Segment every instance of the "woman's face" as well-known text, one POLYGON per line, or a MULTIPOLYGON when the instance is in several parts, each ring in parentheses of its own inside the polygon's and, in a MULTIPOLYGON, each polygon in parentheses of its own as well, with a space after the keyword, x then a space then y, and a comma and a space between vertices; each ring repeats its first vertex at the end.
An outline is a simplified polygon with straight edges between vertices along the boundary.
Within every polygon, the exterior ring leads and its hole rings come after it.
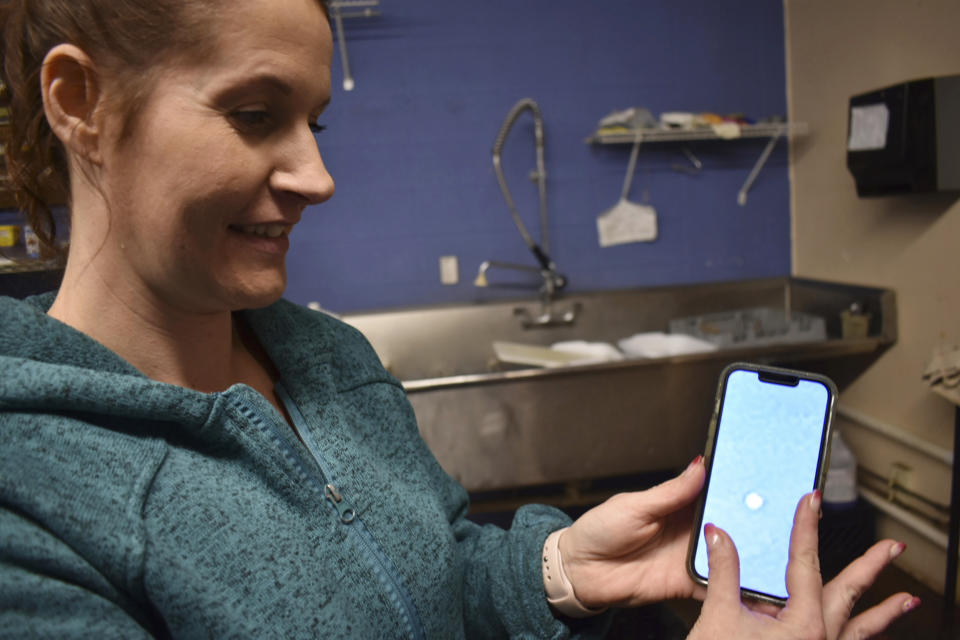
POLYGON ((116 270, 107 276, 161 304, 186 312, 212 312, 264 306, 279 298, 286 284, 285 258, 289 235, 307 205, 326 201, 335 187, 321 160, 313 130, 330 96, 331 33, 317 0, 235 0, 217 22, 212 56, 160 67, 143 109, 137 115, 131 135, 107 146, 98 184, 109 208, 110 228, 105 246, 120 256, 116 270))

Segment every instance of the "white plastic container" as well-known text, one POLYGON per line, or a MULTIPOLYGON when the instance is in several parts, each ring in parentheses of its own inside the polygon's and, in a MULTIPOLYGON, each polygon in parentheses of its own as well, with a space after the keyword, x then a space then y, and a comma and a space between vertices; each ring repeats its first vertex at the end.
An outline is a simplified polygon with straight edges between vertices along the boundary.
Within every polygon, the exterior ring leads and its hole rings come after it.
POLYGON ((834 429, 832 433, 830 461, 826 479, 824 486, 823 499, 825 506, 836 508, 851 507, 857 502, 857 482, 856 478, 857 462, 853 453, 842 438, 839 430, 834 429))
POLYGON ((40 243, 38 237, 30 225, 23 225, 23 238, 27 256, 33 258, 38 258, 40 255, 40 243))

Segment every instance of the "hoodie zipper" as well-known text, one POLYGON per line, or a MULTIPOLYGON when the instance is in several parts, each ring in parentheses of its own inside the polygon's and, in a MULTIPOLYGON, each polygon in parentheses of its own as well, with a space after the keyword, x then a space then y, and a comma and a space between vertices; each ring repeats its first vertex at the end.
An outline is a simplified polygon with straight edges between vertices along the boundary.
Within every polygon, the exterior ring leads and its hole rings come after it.
MULTIPOLYGON (((366 551, 376 574, 392 603, 397 610, 409 637, 415 640, 421 640, 426 637, 414 604, 408 591, 402 583, 395 565, 377 543, 367 528, 359 518, 356 508, 335 484, 335 479, 299 408, 284 387, 278 382, 275 387, 275 392, 286 409, 310 455, 320 476, 311 473, 297 461, 302 460, 295 452, 286 439, 281 437, 273 425, 274 421, 262 419, 255 420, 281 448, 288 459, 296 465, 337 512, 339 521, 356 536, 366 551)), ((250 407, 244 406, 248 411, 250 407)))

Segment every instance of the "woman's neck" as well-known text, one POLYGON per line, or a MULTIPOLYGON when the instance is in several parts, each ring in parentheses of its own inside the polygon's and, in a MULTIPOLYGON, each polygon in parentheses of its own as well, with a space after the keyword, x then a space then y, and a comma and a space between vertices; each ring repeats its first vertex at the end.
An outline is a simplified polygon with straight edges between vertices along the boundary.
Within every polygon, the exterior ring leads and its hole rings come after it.
POLYGON ((239 332, 231 309, 197 309, 198 302, 175 301, 154 290, 132 267, 123 243, 109 236, 116 226, 98 192, 81 179, 72 187, 73 218, 79 222, 71 227, 71 242, 62 285, 48 314, 95 339, 116 353, 145 375, 156 380, 205 392, 221 391, 236 383, 243 383, 255 388, 283 412, 273 392, 275 369, 254 335, 239 332))
POLYGON ((89 264, 79 272, 68 262, 62 286, 48 314, 84 333, 105 345, 147 376, 156 380, 207 392, 222 390, 249 375, 249 353, 235 331, 231 312, 227 310, 210 313, 190 313, 165 304, 147 292, 104 277, 96 264, 89 264))

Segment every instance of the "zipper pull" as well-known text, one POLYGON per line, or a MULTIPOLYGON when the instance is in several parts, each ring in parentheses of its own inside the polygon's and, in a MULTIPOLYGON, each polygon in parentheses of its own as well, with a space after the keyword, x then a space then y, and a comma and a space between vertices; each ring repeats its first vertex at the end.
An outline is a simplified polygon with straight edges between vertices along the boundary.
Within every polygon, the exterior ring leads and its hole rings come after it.
POLYGON ((349 524, 355 520, 356 516, 356 511, 349 502, 344 500, 342 496, 333 484, 327 484, 324 488, 324 496, 331 502, 338 512, 341 522, 345 524, 349 524))

